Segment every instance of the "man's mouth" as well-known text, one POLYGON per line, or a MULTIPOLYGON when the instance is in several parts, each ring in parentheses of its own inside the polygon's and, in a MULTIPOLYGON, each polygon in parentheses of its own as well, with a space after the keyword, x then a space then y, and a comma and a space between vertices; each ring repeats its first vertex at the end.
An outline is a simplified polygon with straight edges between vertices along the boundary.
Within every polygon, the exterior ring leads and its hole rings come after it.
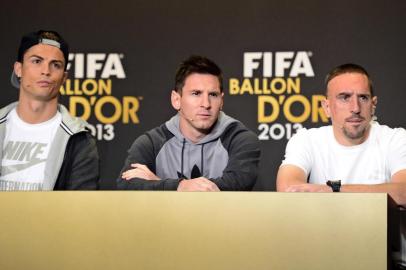
POLYGON ((40 80, 42 81, 38 81, 37 84, 41 87, 48 87, 53 84, 52 83, 51 81, 44 80, 40 80))
POLYGON ((359 123, 365 120, 365 118, 361 117, 349 117, 351 118, 347 118, 346 121, 346 122, 355 123, 359 123))
POLYGON ((355 126, 357 127, 361 125, 364 121, 366 119, 358 117, 356 118, 353 117, 351 118, 346 119, 346 123, 351 126, 355 126))
POLYGON ((209 117, 212 115, 209 113, 201 112, 203 113, 198 113, 197 116, 204 117, 209 117))

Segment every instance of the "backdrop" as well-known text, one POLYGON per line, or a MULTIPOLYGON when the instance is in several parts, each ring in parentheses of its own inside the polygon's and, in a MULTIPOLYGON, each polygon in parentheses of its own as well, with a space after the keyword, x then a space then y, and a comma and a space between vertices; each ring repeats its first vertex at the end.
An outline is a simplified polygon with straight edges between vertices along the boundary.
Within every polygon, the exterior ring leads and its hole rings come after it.
POLYGON ((70 44, 69 78, 61 90, 61 102, 67 106, 72 114, 83 117, 92 125, 93 133, 97 139, 101 160, 101 184, 103 189, 115 189, 115 181, 126 157, 127 150, 136 137, 169 119, 175 112, 170 104, 170 93, 174 84, 174 75, 179 62, 192 54, 206 55, 222 66, 225 82, 225 112, 241 121, 256 133, 261 141, 262 154, 258 181, 254 190, 275 190, 275 179, 288 139, 301 127, 317 127, 328 123, 321 109, 320 101, 324 92, 323 81, 326 74, 333 66, 352 61, 362 65, 371 73, 378 98, 377 114, 379 122, 394 127, 406 127, 405 87, 406 61, 406 0, 379 1, 353 0, 329 1, 307 0, 284 1, 279 0, 223 1, 108 1, 104 0, 74 1, 15 1, 2 2, 0 12, 0 79, 1 93, 0 107, 18 99, 18 91, 10 85, 10 76, 22 34, 40 29, 52 29, 61 33, 70 44))

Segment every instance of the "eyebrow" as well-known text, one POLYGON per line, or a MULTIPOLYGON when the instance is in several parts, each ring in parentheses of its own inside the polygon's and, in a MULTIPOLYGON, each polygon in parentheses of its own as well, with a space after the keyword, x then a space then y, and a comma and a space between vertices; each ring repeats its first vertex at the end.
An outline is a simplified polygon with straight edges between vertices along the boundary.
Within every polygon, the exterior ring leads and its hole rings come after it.
MULTIPOLYGON (((45 58, 38 55, 34 54, 30 56, 28 56, 28 58, 32 58, 33 57, 38 58, 42 60, 45 60, 43 59, 45 58)), ((63 60, 56 59, 52 59, 51 62, 58 62, 62 64, 64 63, 63 60)))
POLYGON ((351 92, 341 91, 343 92, 339 92, 337 95, 337 96, 342 95, 352 95, 355 93, 351 92))
POLYGON ((359 93, 357 94, 353 92, 355 91, 348 91, 348 93, 345 89, 344 91, 337 94, 337 96, 342 95, 350 95, 365 96, 371 96, 371 94, 369 93, 359 93))
MULTIPOLYGON (((221 90, 215 89, 210 89, 212 90, 207 90, 208 93, 214 93, 212 92, 221 93, 221 90)), ((194 89, 190 89, 190 91, 198 91, 203 92, 206 90, 196 88, 194 89)))
POLYGON ((354 96, 354 95, 358 97, 367 96, 367 97, 371 97, 371 93, 360 94, 356 94, 353 92, 347 92, 343 91, 345 92, 341 92, 336 95, 336 97, 347 95, 350 96, 354 96))

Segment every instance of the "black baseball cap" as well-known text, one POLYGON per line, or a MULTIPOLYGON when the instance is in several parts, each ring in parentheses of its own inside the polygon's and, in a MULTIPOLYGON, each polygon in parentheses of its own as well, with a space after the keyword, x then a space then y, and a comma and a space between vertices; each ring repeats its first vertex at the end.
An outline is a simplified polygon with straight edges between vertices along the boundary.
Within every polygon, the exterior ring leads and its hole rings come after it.
MULTIPOLYGON (((29 33, 23 36, 18 50, 17 61, 22 63, 25 52, 30 48, 38 44, 44 44, 53 46, 59 48, 62 52, 64 56, 65 62, 65 71, 67 68, 69 52, 69 47, 67 43, 57 31, 40 30, 38 31, 29 33)), ((11 78, 11 83, 14 87, 19 88, 20 86, 20 80, 17 76, 13 70, 11 78)))

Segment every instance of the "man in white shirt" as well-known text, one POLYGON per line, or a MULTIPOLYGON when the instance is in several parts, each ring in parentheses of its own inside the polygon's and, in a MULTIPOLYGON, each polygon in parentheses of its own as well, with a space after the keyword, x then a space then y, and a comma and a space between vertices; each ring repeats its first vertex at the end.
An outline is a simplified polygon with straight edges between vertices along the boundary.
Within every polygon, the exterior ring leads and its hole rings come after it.
POLYGON ((41 30, 24 35, 21 41, 11 80, 12 84, 19 89, 19 101, 0 109, 0 190, 41 190, 96 189, 98 185, 99 171, 99 160, 95 142, 86 128, 86 122, 78 118, 70 116, 66 108, 58 103, 59 90, 67 76, 67 64, 69 52, 67 43, 57 32, 41 30))
POLYGON ((331 120, 331 126, 299 131, 288 143, 284 160, 278 171, 277 186, 277 191, 308 192, 331 192, 335 189, 342 192, 387 192, 400 205, 406 205, 406 131, 402 128, 393 129, 379 124, 373 120, 378 97, 374 95, 371 80, 365 69, 355 64, 346 64, 338 67, 328 74, 326 81, 326 99, 322 103, 324 111, 331 120), (341 186, 336 183, 329 183, 332 187, 326 185, 327 181, 336 181, 341 180, 341 186))
MULTIPOLYGON (((367 72, 363 67, 353 64, 344 64, 333 69, 326 77, 326 99, 322 103, 324 111, 331 120, 331 125, 318 128, 303 129, 291 138, 287 145, 284 159, 279 169, 277 177, 277 191, 294 192, 384 192, 389 194, 399 206, 406 206, 406 131, 402 128, 391 128, 387 126, 378 124, 374 119, 374 114, 377 103, 377 98, 374 94, 371 80, 367 72)), ((402 252, 397 259, 406 265, 406 254, 405 233, 403 228, 402 237, 402 252)))

